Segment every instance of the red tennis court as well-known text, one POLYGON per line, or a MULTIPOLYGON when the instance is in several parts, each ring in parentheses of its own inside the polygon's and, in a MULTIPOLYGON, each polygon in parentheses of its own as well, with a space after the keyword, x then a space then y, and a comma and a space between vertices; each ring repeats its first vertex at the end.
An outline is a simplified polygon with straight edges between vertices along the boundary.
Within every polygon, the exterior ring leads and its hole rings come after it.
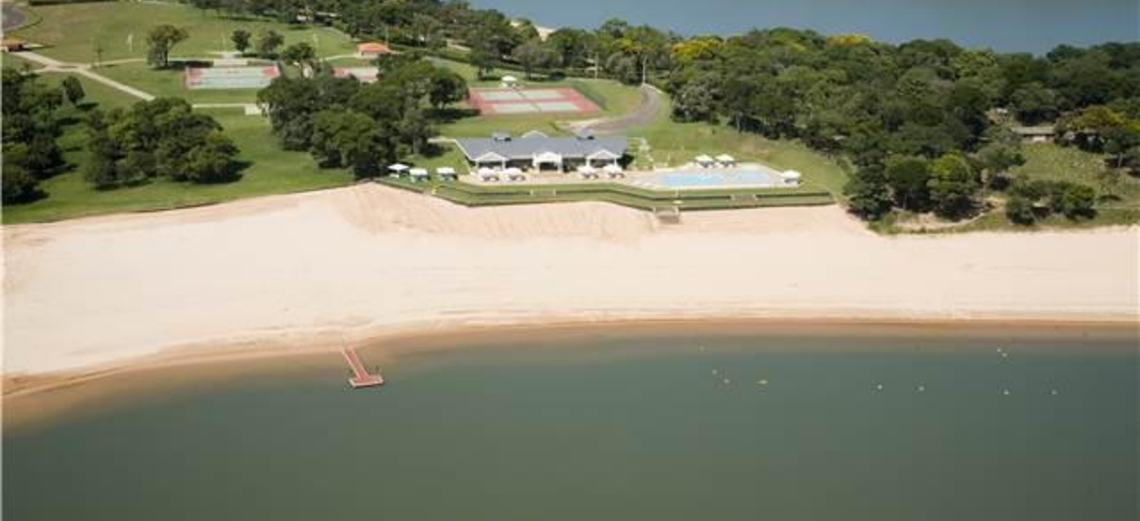
POLYGON ((469 89, 469 103, 483 115, 504 115, 550 113, 581 113, 598 111, 599 107, 574 88, 566 87, 557 87, 553 88, 497 88, 469 89))

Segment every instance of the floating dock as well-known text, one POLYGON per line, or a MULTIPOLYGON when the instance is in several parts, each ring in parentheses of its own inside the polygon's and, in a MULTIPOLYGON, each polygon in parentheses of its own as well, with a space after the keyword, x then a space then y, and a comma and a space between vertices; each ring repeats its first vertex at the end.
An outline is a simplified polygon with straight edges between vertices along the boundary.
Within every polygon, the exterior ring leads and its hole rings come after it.
POLYGON ((381 374, 374 375, 368 372, 358 354, 346 344, 342 349, 342 353, 353 373, 353 377, 349 379, 350 386, 354 389, 361 389, 380 386, 384 385, 384 380, 381 374))

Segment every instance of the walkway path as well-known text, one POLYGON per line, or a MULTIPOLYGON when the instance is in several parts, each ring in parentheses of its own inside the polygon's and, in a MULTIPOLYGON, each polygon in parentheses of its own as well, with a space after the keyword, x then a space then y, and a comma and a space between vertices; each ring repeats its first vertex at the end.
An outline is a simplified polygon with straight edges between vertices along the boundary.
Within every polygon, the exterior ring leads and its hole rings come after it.
MULTIPOLYGON (((62 62, 43 55, 27 51, 22 51, 20 57, 44 66, 35 72, 40 73, 75 73, 104 84, 131 96, 148 101, 155 99, 154 95, 95 73, 91 64, 62 62)), ((193 105, 194 108, 205 109, 243 109, 247 115, 261 115, 261 111, 255 103, 202 103, 193 105)), ((101 62, 105 65, 110 64, 128 63, 144 60, 137 58, 101 62)))
POLYGON ((147 101, 155 99, 154 95, 116 81, 93 72, 90 64, 62 62, 46 56, 32 52, 25 51, 20 53, 20 57, 39 64, 45 67, 36 72, 75 73, 104 84, 129 95, 147 101))

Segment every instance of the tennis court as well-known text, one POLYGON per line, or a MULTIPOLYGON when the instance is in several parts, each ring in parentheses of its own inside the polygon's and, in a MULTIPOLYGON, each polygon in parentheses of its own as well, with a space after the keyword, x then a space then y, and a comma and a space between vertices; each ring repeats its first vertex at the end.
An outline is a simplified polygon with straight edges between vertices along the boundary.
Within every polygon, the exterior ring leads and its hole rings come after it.
POLYGON ((241 67, 220 67, 186 68, 185 82, 187 89, 260 89, 269 85, 274 78, 280 76, 280 70, 275 66, 241 67))
POLYGON ((482 114, 487 116, 545 113, 581 113, 599 111, 598 106, 575 89, 568 87, 556 88, 495 88, 471 89, 469 93, 469 103, 482 114))

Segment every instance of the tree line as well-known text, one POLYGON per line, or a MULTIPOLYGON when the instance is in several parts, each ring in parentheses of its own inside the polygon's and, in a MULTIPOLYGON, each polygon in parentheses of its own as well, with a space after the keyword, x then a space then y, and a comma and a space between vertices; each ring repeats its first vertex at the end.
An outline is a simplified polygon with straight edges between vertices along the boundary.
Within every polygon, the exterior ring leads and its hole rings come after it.
POLYGON ((174 181, 200 183, 216 183, 236 180, 239 170, 238 149, 224 133, 221 125, 208 115, 193 112, 191 105, 180 98, 159 98, 154 100, 137 102, 130 109, 94 110, 86 116, 88 161, 83 172, 84 178, 97 189, 111 189, 142 184, 156 178, 164 178, 174 181))
MULTIPOLYGON (((947 40, 918 40, 895 46, 857 35, 824 36, 811 31, 776 29, 751 32, 735 38, 700 37, 677 42, 672 47, 672 64, 664 85, 674 98, 674 118, 683 121, 726 121, 742 132, 753 132, 773 138, 797 138, 815 149, 849 161, 856 167, 846 191, 853 213, 874 220, 897 208, 956 219, 975 214, 988 190, 1004 190, 1014 185, 1008 170, 1024 162, 1020 138, 1009 131, 1016 126, 1056 122, 1058 141, 1092 151, 1114 154, 1106 169, 1134 168, 1132 158, 1140 154, 1140 44, 1111 43, 1084 49, 1061 45, 1043 57, 962 48, 947 40)), ((1083 202, 1087 189, 1052 186, 1050 192, 1064 191, 1083 202)), ((1071 217, 1088 214, 1083 211, 1059 211, 1071 217)))
POLYGON ((60 113, 65 104, 78 105, 85 95, 82 85, 74 76, 67 76, 59 86, 51 86, 41 82, 39 76, 29 70, 4 67, 2 71, 2 136, 3 204, 27 202, 42 197, 39 182, 64 171, 68 167, 58 140, 63 130, 63 119, 60 113))
POLYGON ((258 93, 258 103, 268 115, 273 132, 286 150, 308 151, 323 168, 348 167, 360 178, 378 176, 401 157, 425 152, 430 138, 437 134, 435 123, 443 114, 446 106, 464 99, 467 89, 465 80, 455 72, 436 66, 414 54, 382 55, 377 60, 379 80, 366 85, 351 77, 337 78, 326 64, 319 64, 310 77, 280 77, 258 93))

